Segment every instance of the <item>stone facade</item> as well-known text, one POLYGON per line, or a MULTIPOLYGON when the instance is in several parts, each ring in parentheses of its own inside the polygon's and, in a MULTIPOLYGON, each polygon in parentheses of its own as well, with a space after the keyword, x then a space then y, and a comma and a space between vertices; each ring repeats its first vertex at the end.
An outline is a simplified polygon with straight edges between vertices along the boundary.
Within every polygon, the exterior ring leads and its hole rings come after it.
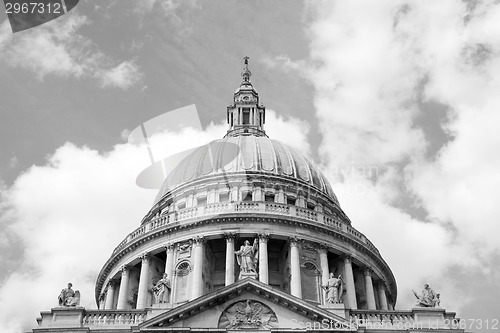
POLYGON ((95 292, 97 310, 88 310, 80 307, 56 308, 43 313, 34 332, 107 331, 111 332, 218 331, 255 329, 270 330, 342 329, 356 331, 361 329, 366 331, 446 328, 455 316, 439 308, 394 311, 397 297, 396 281, 389 267, 373 244, 361 233, 354 228, 342 209, 328 181, 322 172, 296 150, 268 137, 264 130, 265 107, 259 103, 259 96, 250 81, 251 72, 246 58, 241 84, 234 94, 234 103, 227 108, 228 131, 224 138, 197 149, 183 160, 166 179, 153 206, 140 223, 115 249, 97 277, 95 292), (342 281, 335 301, 327 301, 327 287, 331 272, 342 281), (154 294, 154 287, 165 276, 168 281, 161 303, 154 294))

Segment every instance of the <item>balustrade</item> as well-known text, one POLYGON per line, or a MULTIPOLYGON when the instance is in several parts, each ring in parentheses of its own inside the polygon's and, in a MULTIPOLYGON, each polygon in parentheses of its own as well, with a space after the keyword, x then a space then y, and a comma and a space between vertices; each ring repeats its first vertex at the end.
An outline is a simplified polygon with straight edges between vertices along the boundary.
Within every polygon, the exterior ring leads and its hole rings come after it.
POLYGON ((349 318, 351 322, 359 327, 365 327, 369 326, 376 327, 392 328, 390 327, 399 328, 403 327, 406 325, 413 325, 415 321, 414 313, 410 311, 377 311, 355 310, 350 310, 349 318))
POLYGON ((378 253, 376 247, 362 234, 347 224, 343 222, 336 216, 329 215, 306 208, 303 208, 292 205, 270 202, 240 202, 236 203, 226 202, 221 202, 217 203, 213 203, 201 206, 185 208, 176 212, 154 218, 147 222, 131 233, 115 248, 114 253, 118 251, 136 238, 165 226, 173 222, 178 222, 197 217, 201 217, 219 214, 239 212, 258 212, 289 216, 295 216, 326 225, 350 234, 363 243, 374 252, 378 253))
POLYGON ((84 315, 82 318, 82 322, 83 326, 97 326, 120 325, 131 325, 129 324, 137 325, 145 321, 147 316, 145 311, 137 310, 128 310, 122 311, 112 310, 108 311, 98 310, 86 310, 84 315))

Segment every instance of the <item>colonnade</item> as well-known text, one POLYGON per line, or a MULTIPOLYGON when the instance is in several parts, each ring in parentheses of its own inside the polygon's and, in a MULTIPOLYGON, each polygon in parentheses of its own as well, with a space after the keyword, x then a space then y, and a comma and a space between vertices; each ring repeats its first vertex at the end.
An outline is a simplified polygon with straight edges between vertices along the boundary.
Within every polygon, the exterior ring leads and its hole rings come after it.
MULTIPOLYGON (((203 260, 205 256, 206 240, 202 237, 197 237, 192 240, 192 274, 189 299, 193 300, 203 295, 204 291, 203 270, 203 260)), ((121 275, 121 283, 110 279, 107 290, 104 309, 112 309, 117 287, 119 286, 116 309, 126 309, 129 293, 130 268, 125 266, 120 269, 121 275)), ((372 279, 372 271, 368 268, 364 268, 364 288, 366 296, 366 305, 369 310, 377 310, 376 296, 378 300, 378 310, 388 310, 389 306, 384 283, 379 282, 374 286, 372 279)), ((290 294, 302 299, 302 287, 300 253, 300 239, 291 236, 288 243, 290 258, 290 294)), ((351 256, 343 256, 343 279, 345 284, 346 296, 344 300, 346 308, 357 309, 356 289, 351 256)), ((150 255, 145 254, 141 256, 141 268, 137 298, 137 309, 148 307, 148 289, 151 279, 149 275, 150 255)), ((235 233, 226 233, 225 284, 227 286, 235 282, 235 233)), ((259 250, 258 280, 269 285, 268 247, 269 235, 263 233, 258 235, 259 250)), ((328 247, 319 245, 318 250, 321 273, 321 285, 327 285, 329 277, 328 247)), ((173 277, 174 263, 174 244, 165 246, 166 255, 165 270, 169 277, 173 277)))

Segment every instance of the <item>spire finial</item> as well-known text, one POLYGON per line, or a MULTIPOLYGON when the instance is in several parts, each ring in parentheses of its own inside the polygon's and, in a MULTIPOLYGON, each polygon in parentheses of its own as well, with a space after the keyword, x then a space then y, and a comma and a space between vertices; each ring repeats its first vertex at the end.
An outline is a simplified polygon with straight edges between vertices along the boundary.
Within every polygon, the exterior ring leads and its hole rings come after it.
POLYGON ((244 68, 242 73, 241 74, 242 78, 243 76, 243 80, 242 84, 246 84, 250 83, 250 77, 252 74, 249 69, 248 66, 248 62, 249 58, 250 57, 246 56, 244 58, 244 68))

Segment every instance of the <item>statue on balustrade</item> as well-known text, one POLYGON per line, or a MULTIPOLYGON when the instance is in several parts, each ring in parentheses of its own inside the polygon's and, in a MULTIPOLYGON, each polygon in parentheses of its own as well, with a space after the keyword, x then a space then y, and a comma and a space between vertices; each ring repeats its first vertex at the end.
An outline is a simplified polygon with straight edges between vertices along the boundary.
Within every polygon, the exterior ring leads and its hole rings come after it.
POLYGON ((440 305, 440 301, 439 294, 437 294, 432 290, 428 284, 425 284, 422 292, 420 296, 414 291, 412 290, 414 294, 417 299, 416 306, 425 307, 436 307, 440 305))
MULTIPOLYGON (((248 240, 245 240, 244 245, 242 245, 238 251, 234 251, 237 257, 237 261, 240 267, 240 272, 245 273, 257 273, 256 269, 258 261, 258 245, 256 238, 252 246, 248 240)), ((241 278, 241 273, 240 276, 241 278)))
POLYGON ((62 290, 58 297, 59 306, 67 306, 65 307, 77 306, 79 305, 80 297, 80 293, 77 289, 77 291, 73 291, 72 287, 72 283, 68 283, 67 288, 62 289, 62 290))
POLYGON ((330 275, 326 285, 322 286, 326 293, 326 302, 329 303, 334 304, 338 304, 342 303, 343 283, 343 281, 340 274, 337 278, 334 275, 334 273, 330 273, 330 275))
POLYGON ((161 303, 169 303, 171 286, 170 280, 167 273, 164 273, 162 279, 158 280, 158 282, 154 285, 152 289, 154 294, 156 304, 161 303))

